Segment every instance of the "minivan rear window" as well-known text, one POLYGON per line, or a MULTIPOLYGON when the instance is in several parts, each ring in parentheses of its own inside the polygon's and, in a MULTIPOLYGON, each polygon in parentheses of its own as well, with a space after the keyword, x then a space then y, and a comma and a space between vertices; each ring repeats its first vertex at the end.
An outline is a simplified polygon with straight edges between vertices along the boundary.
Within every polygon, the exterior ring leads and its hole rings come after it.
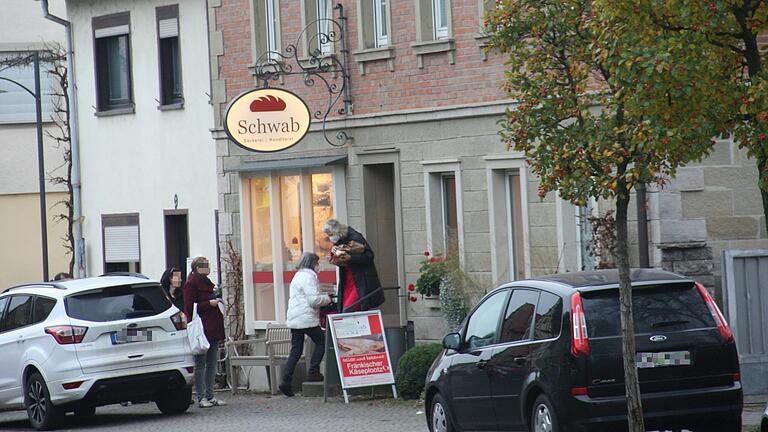
MULTIPOLYGON (((635 333, 642 334, 669 331, 682 331, 702 328, 717 327, 704 301, 693 283, 684 285, 670 285, 637 289, 633 290, 633 311, 635 326, 635 333)), ((587 321, 587 330, 590 338, 618 336, 620 332, 619 289, 607 290, 581 293, 587 321)))
POLYGON ((171 304, 160 285, 130 285, 104 288, 70 296, 66 298, 66 308, 69 316, 76 319, 98 322, 116 321, 156 315, 170 308, 171 304))

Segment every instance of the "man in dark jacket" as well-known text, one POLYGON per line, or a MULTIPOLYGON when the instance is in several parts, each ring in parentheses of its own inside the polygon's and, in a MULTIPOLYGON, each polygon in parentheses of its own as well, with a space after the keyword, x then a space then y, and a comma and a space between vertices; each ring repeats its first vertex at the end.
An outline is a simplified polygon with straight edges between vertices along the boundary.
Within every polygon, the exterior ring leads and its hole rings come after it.
POLYGON ((330 262, 340 267, 337 300, 340 312, 362 311, 376 308, 385 302, 384 294, 381 290, 367 298, 365 297, 381 287, 379 279, 374 263, 374 253, 362 234, 334 219, 329 219, 324 226, 324 231, 333 245, 330 256, 330 262), (366 298, 358 304, 355 303, 364 298, 366 298))

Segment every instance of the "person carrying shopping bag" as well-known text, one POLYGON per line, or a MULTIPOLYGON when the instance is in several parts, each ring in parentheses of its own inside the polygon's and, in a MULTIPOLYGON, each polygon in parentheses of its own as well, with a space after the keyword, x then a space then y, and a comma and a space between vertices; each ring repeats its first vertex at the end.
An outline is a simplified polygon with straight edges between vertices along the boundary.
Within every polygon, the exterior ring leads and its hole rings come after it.
POLYGON ((215 398, 213 392, 215 377, 217 369, 219 343, 225 339, 224 323, 223 316, 219 307, 219 301, 214 294, 214 285, 208 277, 210 273, 209 261, 204 257, 197 257, 192 261, 191 270, 183 289, 184 309, 188 322, 192 319, 194 306, 196 305, 196 312, 202 320, 204 333, 211 346, 205 353, 194 356, 195 362, 194 370, 195 380, 195 386, 198 404, 199 408, 206 408, 227 405, 224 401, 215 398))
POLYGON ((320 291, 318 276, 319 264, 319 256, 310 252, 304 252, 297 266, 297 272, 291 281, 286 323, 291 332, 291 351, 286 365, 283 370, 281 383, 278 387, 283 394, 290 397, 294 395, 292 387, 292 380, 295 367, 303 352, 305 335, 309 337, 315 345, 310 362, 307 378, 308 381, 323 381, 323 376, 320 372, 320 364, 324 356, 325 342, 324 332, 319 325, 319 308, 332 302, 330 297, 320 291))

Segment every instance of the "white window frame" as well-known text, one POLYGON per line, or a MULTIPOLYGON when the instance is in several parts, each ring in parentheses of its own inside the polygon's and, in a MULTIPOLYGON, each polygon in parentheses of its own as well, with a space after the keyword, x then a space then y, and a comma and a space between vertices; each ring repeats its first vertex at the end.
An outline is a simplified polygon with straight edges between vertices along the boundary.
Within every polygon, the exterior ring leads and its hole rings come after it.
POLYGON ((465 262, 465 250, 461 167, 459 159, 421 161, 424 172, 425 205, 426 221, 427 250, 435 254, 439 253, 444 254, 446 237, 445 228, 445 208, 443 185, 443 174, 449 174, 455 176, 457 217, 458 258, 463 267, 465 262), (434 227, 437 220, 441 227, 434 227), (442 251, 434 246, 443 246, 442 251), (443 239, 439 238, 434 234, 441 235, 443 239), (434 215, 441 215, 438 220, 434 215), (436 195, 440 200, 435 200, 436 195), (438 204, 441 208, 435 208, 438 204))
POLYGON ((317 20, 318 41, 317 39, 318 47, 322 55, 327 55, 331 54, 333 50, 333 46, 332 42, 323 42, 320 37, 321 34, 328 35, 331 30, 331 24, 329 20, 332 18, 332 0, 314 0, 316 9, 317 20))
POLYGON ((443 7, 450 8, 450 0, 431 0, 432 8, 433 36, 434 40, 447 39, 449 36, 449 26, 447 22, 441 22, 441 15, 445 14, 446 20, 450 20, 450 14, 448 10, 443 11, 443 7))
POLYGON ((387 16, 388 0, 373 0, 373 19, 374 23, 376 47, 381 48, 389 46, 389 39, 390 29, 388 23, 387 16))
POLYGON ((283 279, 284 266, 282 248, 282 208, 275 204, 281 202, 279 179, 282 176, 300 175, 300 190, 302 226, 302 250, 314 250, 314 241, 311 208, 311 175, 317 173, 328 173, 332 174, 334 217, 343 223, 347 223, 346 203, 345 166, 340 165, 326 167, 314 167, 298 169, 242 174, 240 178, 240 221, 242 232, 241 240, 246 334, 253 335, 256 330, 263 330, 271 323, 285 323, 288 300, 286 293, 288 285, 283 279), (251 200, 250 179, 264 177, 269 178, 270 212, 270 229, 272 238, 273 274, 273 284, 275 303, 275 320, 256 320, 254 306, 253 259, 251 217, 251 200))
MULTIPOLYGON (((267 50, 276 53, 278 52, 277 34, 277 18, 278 16, 275 10, 275 0, 265 0, 265 12, 266 10, 265 19, 265 31, 267 38, 267 50)), ((277 55, 275 54, 270 55, 270 59, 276 60, 277 55)))
POLYGON ((513 222, 511 218, 510 171, 515 171, 515 175, 520 177, 523 244, 523 271, 526 278, 531 277, 530 230, 527 193, 528 175, 524 154, 516 152, 510 152, 506 154, 485 156, 487 185, 489 224, 489 233, 491 240, 491 251, 492 277, 494 284, 511 281, 516 276, 513 236, 511 232, 513 222), (505 193, 505 200, 496 199, 500 193, 505 193), (500 280, 504 274, 509 274, 509 280, 500 280), (497 186, 504 190, 496 190, 497 186), (499 186, 499 180, 504 184, 499 186), (506 266, 507 272, 502 272, 506 266))

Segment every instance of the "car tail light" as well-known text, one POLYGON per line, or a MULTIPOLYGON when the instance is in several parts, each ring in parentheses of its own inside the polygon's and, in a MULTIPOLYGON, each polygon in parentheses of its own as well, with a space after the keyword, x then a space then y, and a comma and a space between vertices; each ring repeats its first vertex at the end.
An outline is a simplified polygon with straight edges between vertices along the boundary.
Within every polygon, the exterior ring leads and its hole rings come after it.
POLYGON ((75 382, 66 383, 62 384, 62 385, 65 390, 70 390, 74 389, 79 388, 84 381, 77 381, 75 382))
POLYGON ((580 396, 587 395, 587 387, 575 387, 571 389, 571 395, 574 396, 580 396))
POLYGON ((573 330, 572 339, 572 351, 575 356, 585 356, 589 355, 589 347, 586 323, 582 300, 580 293, 576 292, 571 296, 571 313, 573 330))
POLYGON ((738 382, 741 381, 741 377, 740 373, 734 373, 732 376, 734 382, 738 382))
POLYGON ((717 325, 724 342, 731 342, 734 340, 732 332, 720 310, 711 296, 704 286, 697 282, 696 281, 695 285, 706 304, 717 325))
POLYGON ((54 326, 45 328, 45 333, 52 335, 59 345, 76 344, 81 343, 88 329, 87 327, 73 326, 54 326))
POLYGON ((187 322, 185 314, 183 312, 179 312, 175 314, 170 318, 174 325, 177 330, 182 330, 187 328, 187 322))
POLYGON ((194 373, 194 367, 185 367, 186 371, 190 374, 194 373))

